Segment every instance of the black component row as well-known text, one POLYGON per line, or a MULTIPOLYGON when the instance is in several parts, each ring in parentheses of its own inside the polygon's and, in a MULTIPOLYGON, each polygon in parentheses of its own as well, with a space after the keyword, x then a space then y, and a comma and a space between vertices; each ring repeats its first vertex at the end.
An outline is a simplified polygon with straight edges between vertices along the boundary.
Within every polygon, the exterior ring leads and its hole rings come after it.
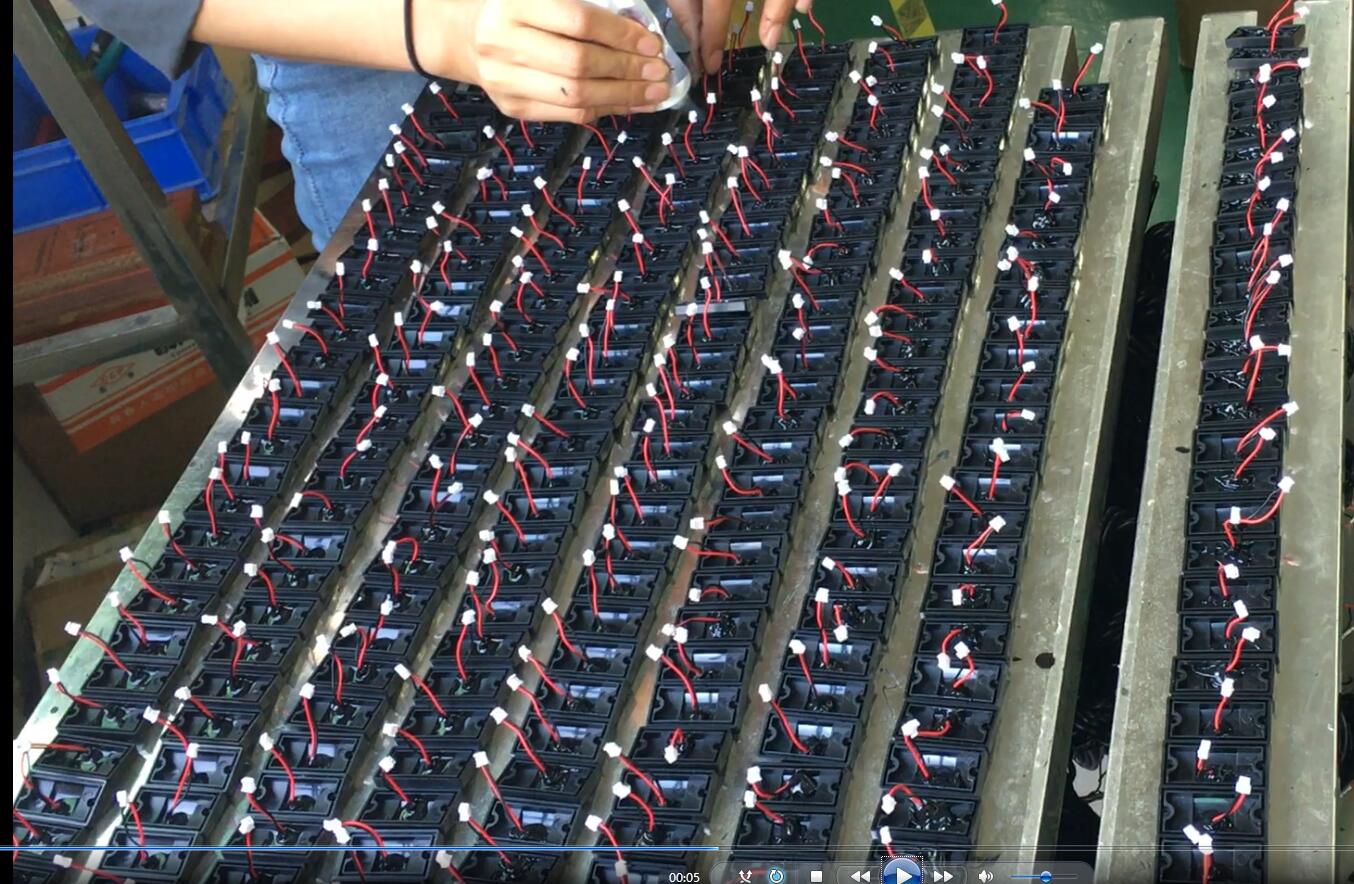
POLYGON ((1267 28, 1239 28, 1229 36, 1228 126, 1225 137, 1211 267, 1209 313, 1201 368, 1200 403, 1187 505, 1185 559, 1181 567, 1177 653, 1171 687, 1160 806, 1158 880, 1172 882, 1220 880, 1264 882, 1269 741, 1274 677, 1278 666, 1279 508, 1291 484, 1281 470, 1287 419, 1297 408, 1287 395, 1289 318, 1295 306, 1291 272, 1303 94, 1301 79, 1306 63, 1302 29, 1271 25, 1267 28))
MULTIPOLYGON (((827 859, 835 850, 834 833, 855 814, 841 802, 863 726, 862 717, 894 611, 893 594, 904 573, 916 495, 960 310, 967 295, 977 242, 992 197, 999 146, 1008 127, 1023 59, 1024 31, 1017 29, 997 44, 991 31, 976 28, 962 34, 960 64, 944 100, 939 135, 920 155, 921 192, 908 211, 903 253, 888 273, 892 280, 884 305, 865 315, 863 357, 869 361, 861 391, 827 391, 834 397, 842 394, 855 416, 833 476, 835 506, 817 549, 815 571, 788 649, 776 653, 781 663, 778 683, 757 686, 771 710, 764 722, 757 762, 743 773, 747 783, 735 851, 749 858, 827 859)), ((874 160, 895 139, 906 144, 925 87, 925 58, 915 84, 890 82, 902 66, 899 48, 885 45, 885 52, 873 54, 844 147, 870 173, 842 204, 829 206, 816 226, 836 258, 828 271, 842 277, 842 266, 858 260, 877 268, 878 240, 861 238, 889 227, 901 166, 874 160), (910 95, 911 105, 887 104, 881 95, 910 95)), ((800 328, 816 314, 796 304, 800 328)), ((874 275, 866 270, 853 281, 858 287, 874 275)), ((808 368, 801 352, 796 368, 808 368)))
MULTIPOLYGON (((580 815, 584 800, 609 787, 597 775, 602 760, 623 754, 610 737, 624 710, 629 681, 647 653, 642 639, 651 630, 677 555, 672 536, 685 532, 689 500, 706 481, 711 436, 725 412, 737 370, 752 357, 744 343, 804 177, 809 174, 818 132, 810 120, 822 118, 840 74, 821 50, 809 54, 829 69, 817 79, 791 75, 783 87, 796 90, 804 128, 776 136, 774 156, 756 147, 756 141, 732 126, 722 137, 728 152, 677 151, 684 179, 696 174, 696 193, 722 195, 728 182, 709 173, 730 169, 738 184, 722 217, 669 208, 669 225, 680 230, 701 283, 695 298, 681 310, 677 334, 663 340, 654 380, 645 387, 628 439, 633 443, 628 461, 610 480, 611 504, 601 538, 586 554, 569 610, 562 612, 564 645, 546 667, 527 725, 541 764, 533 768, 531 758, 517 758, 498 782, 505 802, 521 814, 542 812, 542 804, 562 817, 545 839, 554 845, 588 829, 612 844, 690 844, 697 835, 692 821, 678 822, 673 812, 699 813, 707 797, 702 780, 675 780, 632 752, 625 762, 633 777, 615 786, 616 810, 606 819, 580 815)), ((736 52, 716 87, 725 96, 747 95, 755 113, 766 60, 760 52, 736 52)), ((643 859, 627 862, 620 851, 599 855, 591 872, 594 880, 611 881, 657 869, 643 859)), ((554 854, 513 855, 512 871, 524 880, 539 880, 556 864, 554 854)), ((675 146, 700 133, 715 139, 720 120, 693 116, 675 146)), ((491 857, 473 855, 465 873, 484 875, 491 857)), ((659 695, 671 701, 670 689, 660 682, 659 695)), ((675 264, 661 271, 668 278, 679 268, 675 264)), ((677 706, 662 716, 682 714, 677 706)))
MULTIPOLYGON (((1035 100, 995 282, 987 304, 988 320, 957 462, 940 481, 947 493, 929 569, 923 622, 912 659, 908 690, 882 776, 883 797, 874 819, 881 850, 886 856, 911 855, 938 862, 967 859, 998 710, 1025 543, 1045 450, 1047 423, 1067 321, 1077 250, 1107 99, 1107 86, 1080 86, 1080 77, 1070 88, 1042 89, 1035 100)), ((942 273, 969 273, 973 249, 965 257, 937 250, 930 260, 942 273)), ((932 213, 935 236, 952 234, 944 212, 932 213)), ((906 334, 913 327, 902 322, 892 327, 906 334)))

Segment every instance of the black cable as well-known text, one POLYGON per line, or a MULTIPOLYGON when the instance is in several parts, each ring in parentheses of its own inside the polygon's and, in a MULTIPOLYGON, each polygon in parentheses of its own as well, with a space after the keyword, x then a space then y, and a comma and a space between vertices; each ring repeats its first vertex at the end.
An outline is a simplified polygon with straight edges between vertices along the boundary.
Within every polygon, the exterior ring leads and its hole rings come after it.
POLYGON ((413 28, 413 0, 404 0, 403 9, 403 26, 404 40, 407 57, 414 72, 429 80, 435 79, 434 75, 425 70, 418 59, 414 41, 413 28))

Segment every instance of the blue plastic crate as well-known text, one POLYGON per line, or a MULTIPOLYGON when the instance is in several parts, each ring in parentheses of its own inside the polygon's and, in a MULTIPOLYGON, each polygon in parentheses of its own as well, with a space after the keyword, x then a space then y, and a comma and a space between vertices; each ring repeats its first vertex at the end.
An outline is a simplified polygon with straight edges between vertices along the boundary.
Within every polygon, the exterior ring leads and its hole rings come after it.
MULTIPOLYGON (((213 53, 205 48, 188 70, 172 82, 141 57, 126 49, 103 88, 128 133, 164 192, 193 186, 204 200, 216 195, 222 162, 218 141, 225 114, 232 98, 232 89, 213 53), (163 109, 132 118, 131 102, 134 95, 163 96, 163 109)), ((108 204, 66 138, 33 146, 39 125, 48 112, 44 101, 15 58, 13 65, 14 129, 13 174, 13 229, 16 233, 105 209, 108 204)), ((82 54, 87 53, 99 30, 91 27, 71 31, 70 36, 82 54)))

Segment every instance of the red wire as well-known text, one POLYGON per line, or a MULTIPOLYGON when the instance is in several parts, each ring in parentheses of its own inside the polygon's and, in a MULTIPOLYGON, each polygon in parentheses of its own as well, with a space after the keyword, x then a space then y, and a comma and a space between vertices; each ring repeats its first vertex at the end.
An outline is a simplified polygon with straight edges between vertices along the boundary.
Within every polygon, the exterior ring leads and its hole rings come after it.
POLYGON ((786 735, 796 750, 804 754, 809 754, 808 748, 798 737, 786 714, 777 701, 773 699, 770 704, 772 708, 779 718, 785 731, 786 735))
POLYGON ((185 751, 184 763, 170 807, 171 811, 176 808, 184 794, 186 786, 188 786, 193 766, 193 758, 188 753, 190 746, 190 742, 180 729, 167 719, 160 717, 157 723, 178 738, 185 751))
POLYGON ((516 736, 517 740, 533 765, 544 775, 548 775, 549 772, 547 767, 532 748, 526 735, 517 725, 505 719, 502 723, 505 727, 509 728, 516 736))
POLYGON ((907 784, 899 783, 891 787, 887 793, 888 796, 892 796, 900 791, 918 808, 922 808, 924 803, 907 784))
POLYGON ((1221 696, 1216 706, 1212 720, 1213 729, 1215 733, 1221 733, 1222 716, 1228 701, 1227 696, 1221 696))
POLYGON ((773 462, 774 458, 758 446, 742 438, 738 433, 733 433, 731 437, 735 443, 757 456, 766 462, 773 462))
MULTIPOLYGON (((166 604, 175 604, 178 600, 152 586, 146 578, 141 573, 133 560, 128 559, 127 566, 138 582, 146 591, 166 604)), ((169 528, 165 525, 167 532, 169 528)))
POLYGON ((802 32, 801 28, 795 27, 794 31, 798 54, 805 68, 808 79, 813 79, 813 70, 808 58, 805 50, 802 32))
POLYGON ((496 507, 509 523, 518 539, 524 546, 527 542, 527 538, 523 530, 517 520, 501 501, 495 503, 496 507))
MULTIPOLYGON (((162 523, 162 528, 166 538, 171 547, 184 562, 187 568, 191 570, 197 570, 197 565, 185 553, 173 535, 168 523, 162 523)), ((169 597, 159 593, 145 583, 138 573, 138 580, 153 594, 168 602, 173 601, 169 597)), ((245 468, 245 473, 242 477, 242 481, 247 478, 249 449, 247 446, 245 452, 246 457, 245 468)), ((136 573, 134 567, 132 573, 136 573)))
POLYGON ((737 189, 730 189, 731 201, 738 217, 745 236, 752 236, 748 225, 741 205, 741 201, 738 195, 737 189))
MULTIPOLYGON (((419 186, 424 186, 425 182, 422 176, 414 165, 405 154, 405 151, 396 151, 396 154, 419 186)), ((417 150, 414 151, 417 155, 417 150)))
POLYGON ((215 538, 218 534, 218 527, 215 514, 212 491, 213 487, 217 480, 211 477, 206 484, 204 496, 204 507, 209 518, 210 536, 215 538))
POLYGON ((444 718, 448 715, 446 711, 427 682, 415 673, 410 672, 410 678, 415 684, 426 696, 437 711, 440 717, 444 718))
POLYGON ((847 524, 852 533, 858 538, 862 538, 866 536, 864 532, 858 527, 852 515, 849 500, 849 494, 840 494, 839 499, 844 516, 847 524))
POLYGON ((660 655, 658 660, 677 676, 684 686, 692 705, 692 713, 695 714, 699 712, 699 706, 698 697, 693 684, 686 674, 670 658, 665 655, 660 655))
POLYGON ((416 735, 404 728, 398 728, 397 733, 402 736, 414 745, 419 753, 425 765, 431 767, 432 761, 423 743, 416 735))
POLYGON ((727 469, 720 470, 725 483, 736 496, 753 497, 758 497, 763 495, 762 490, 756 488, 746 489, 739 486, 732 478, 727 469))
POLYGON ((1088 71, 1096 54, 1097 53, 1091 52, 1087 56, 1074 79, 1071 90, 1074 95, 1078 90, 1080 83, 1088 71))
MULTIPOLYGON (((13 816, 31 835, 34 839, 41 840, 43 836, 39 830, 30 823, 17 807, 12 809, 13 816)), ((144 843, 144 834, 142 834, 142 843, 144 843)), ((138 822, 138 829, 140 829, 139 820, 138 822)))
POLYGON ((903 739, 905 745, 917 766, 919 772, 925 780, 929 780, 931 775, 929 770, 924 762, 923 758, 912 739, 904 734, 903 739))
POLYGON ((512 808, 503 797, 498 785, 487 767, 480 767, 480 771, 495 797, 504 809, 515 828, 520 831, 524 829, 520 819, 512 808))
POLYGON ((144 626, 140 620, 125 607, 120 604, 117 607, 119 614, 132 623, 137 632, 140 643, 144 646, 149 644, 146 632, 144 626))
POLYGON ((380 853, 384 857, 389 855, 383 839, 377 831, 371 826, 359 820, 345 820, 342 824, 345 828, 352 827, 360 829, 368 833, 376 842, 380 853))
POLYGON ((567 692, 556 682, 550 677, 542 665, 534 656, 526 657, 529 664, 533 667, 544 684, 554 693, 562 697, 566 696, 567 692))
POLYGON ((306 697, 302 697, 301 701, 309 735, 308 754, 308 758, 313 761, 317 750, 317 737, 316 728, 309 701, 306 697))
MULTIPOLYGON (((468 819, 467 822, 476 833, 480 837, 491 846, 497 848, 497 843, 483 827, 482 825, 473 819, 468 819)), ((508 855, 499 849, 497 852, 505 867, 511 869, 512 867, 512 862, 508 855)))
POLYGON ((538 719, 546 729, 554 743, 559 743, 559 735, 557 730, 549 720, 535 695, 523 685, 519 685, 517 691, 527 697, 530 704, 538 719))
MULTIPOLYGON (((295 799, 296 789, 296 783, 294 774, 284 755, 273 745, 268 750, 272 756, 283 770, 288 782, 288 796, 287 800, 288 804, 292 803, 295 799)), ((272 817, 261 806, 257 808, 272 820, 272 817)), ((274 826, 278 825, 274 820, 274 826)))
POLYGON ((538 512, 534 496, 530 484, 530 479, 522 463, 519 459, 513 463, 515 469, 518 475, 527 498, 528 507, 529 511, 532 516, 537 516, 538 512))
POLYGON ((124 884, 124 879, 110 873, 98 869, 94 869, 75 862, 70 862, 68 868, 74 871, 82 873, 87 873, 98 879, 111 881, 117 884, 124 884))
MULTIPOLYGON (((612 845, 618 862, 624 861, 620 846, 611 828, 605 823, 600 823, 599 827, 604 833, 609 841, 612 845)), ((628 876, 622 876, 622 884, 628 884, 628 876)))
POLYGON ((383 770, 382 775, 386 782, 397 794, 401 800, 401 804, 408 804, 410 801, 408 794, 401 788, 397 781, 393 778, 389 772, 383 770))
POLYGON ((468 368, 468 376, 485 406, 492 408, 493 404, 485 388, 479 378, 473 366, 468 368))
POLYGON ((625 768, 638 777, 646 784, 657 801, 660 807, 666 806, 667 802, 663 792, 656 782, 652 779, 624 755, 619 755, 618 759, 625 768))
POLYGON ((85 706, 91 708, 104 708, 103 704, 76 694, 71 693, 64 685, 58 682, 54 686, 58 693, 68 698, 78 705, 85 706))
POLYGON ((565 431, 549 420, 539 412, 535 412, 533 416, 540 424, 560 438, 565 439, 570 438, 571 434, 565 431))
POLYGON ((78 637, 84 638, 93 643, 102 650, 114 665, 126 674, 130 675, 131 671, 121 660, 115 652, 101 639, 85 630, 81 629, 78 633, 78 637))
POLYGON ((647 832, 653 832, 656 826, 656 820, 652 809, 649 804, 633 791, 627 793, 627 797, 638 805, 644 813, 647 819, 647 832))
POLYGON ((952 682, 951 687, 956 690, 966 682, 977 675, 976 664, 971 653, 964 658, 967 668, 952 682))

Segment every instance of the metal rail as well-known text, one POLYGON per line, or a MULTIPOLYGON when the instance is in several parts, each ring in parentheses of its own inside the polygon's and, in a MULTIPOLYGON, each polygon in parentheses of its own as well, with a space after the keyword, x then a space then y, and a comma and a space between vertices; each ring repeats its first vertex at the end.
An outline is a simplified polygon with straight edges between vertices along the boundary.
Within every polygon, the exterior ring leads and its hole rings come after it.
POLYGON ((1165 82, 1164 19, 1146 18, 1112 23, 1106 39, 1099 81, 1110 85, 1103 140, 1098 147, 1067 321, 1067 337, 1049 423, 1048 447, 1038 494, 1029 514, 1031 527, 1013 624, 1008 681, 1002 703, 1004 720, 997 730, 980 799, 974 843, 977 854, 1030 864, 1050 858, 1056 845, 1071 744, 1071 733, 1103 512, 1141 241, 1150 211, 1151 178, 1165 82))
MULTIPOLYGON (((1305 39, 1315 64, 1304 81, 1304 113, 1313 135, 1302 144, 1293 287, 1299 300, 1291 322, 1293 353, 1289 393, 1305 407, 1290 421, 1284 468, 1298 481, 1282 519, 1279 617, 1284 633, 1283 660, 1276 679, 1271 748, 1270 788, 1267 827, 1270 847, 1267 862, 1271 880, 1335 880, 1340 804, 1337 792, 1337 700, 1341 675, 1341 566, 1349 567, 1339 479, 1350 409, 1336 398, 1347 394, 1345 338, 1349 325, 1350 6, 1341 0, 1317 0, 1309 5, 1305 39)), ((1120 671, 1096 867, 1096 881, 1146 880, 1155 875, 1163 744, 1173 659, 1179 570, 1184 549, 1186 497, 1198 403, 1197 379, 1208 302, 1213 221, 1217 209, 1228 74, 1226 36, 1237 27, 1256 23, 1254 12, 1207 16, 1201 28, 1161 346, 1120 671)))

